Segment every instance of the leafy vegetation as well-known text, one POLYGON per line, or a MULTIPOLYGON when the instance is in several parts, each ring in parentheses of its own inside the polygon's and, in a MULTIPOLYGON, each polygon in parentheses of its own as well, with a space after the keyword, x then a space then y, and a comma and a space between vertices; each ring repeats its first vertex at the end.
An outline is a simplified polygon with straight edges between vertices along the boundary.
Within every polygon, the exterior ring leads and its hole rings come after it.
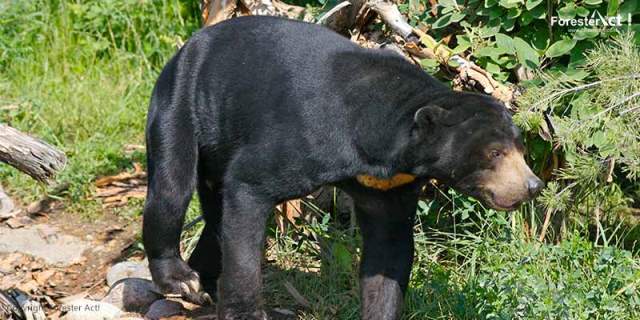
MULTIPOLYGON (((450 190, 432 189, 433 199, 421 202, 416 227, 416 257, 405 317, 411 319, 637 319, 640 315, 640 267, 635 242, 640 235, 636 218, 640 204, 640 145, 639 128, 640 56, 638 36, 626 31, 639 25, 624 26, 587 31, 558 25, 548 28, 551 16, 565 19, 591 16, 595 12, 640 20, 637 1, 570 0, 566 1, 517 0, 440 0, 433 15, 429 1, 411 0, 399 4, 411 22, 454 50, 469 57, 500 80, 526 86, 514 119, 524 129, 530 162, 536 172, 550 182, 541 199, 511 214, 496 212, 450 190), (532 81, 522 81, 516 72, 521 68, 536 70, 532 81)), ((71 209, 89 216, 101 214, 100 204, 90 199, 93 178, 131 167, 133 161, 143 161, 143 153, 125 154, 124 145, 143 143, 144 118, 151 89, 159 70, 176 49, 200 25, 198 2, 178 0, 34 1, 0 0, 0 120, 44 139, 65 151, 71 162, 56 182, 72 186, 65 198, 71 209)), ((267 289, 272 306, 295 308, 296 303, 282 286, 286 279, 310 301, 310 307, 301 311, 300 319, 352 319, 358 316, 358 232, 338 226, 335 217, 319 211, 312 220, 283 234, 273 228, 269 239, 267 289)), ((0 166, 0 181, 27 202, 47 190, 7 166, 0 166)), ((201 225, 185 234, 185 247, 191 247, 201 225)), ((125 210, 136 218, 140 204, 135 202, 125 210)), ((437 72, 439 62, 426 60, 421 64, 437 72)), ((197 201, 189 210, 190 219, 198 215, 197 201)), ((330 2, 306 2, 313 6, 330 2)))
MULTIPOLYGON (((421 202, 415 231, 416 253, 410 287, 406 299, 405 319, 634 319, 640 316, 640 261, 628 251, 612 246, 600 246, 574 231, 557 245, 532 241, 527 230, 523 228, 525 215, 518 213, 511 214, 485 209, 478 203, 473 203, 453 192, 448 192, 445 198, 421 202)), ((284 290, 283 282, 288 281, 310 301, 310 307, 302 319, 355 319, 359 313, 357 282, 358 241, 325 214, 321 214, 309 224, 283 235, 274 230, 270 251, 273 261, 267 283, 273 306, 294 308, 295 304, 284 290), (300 234, 310 234, 301 241, 300 234)))
MULTIPOLYGON (((144 154, 136 153, 128 157, 122 152, 125 144, 143 144, 144 119, 152 86, 160 69, 175 50, 177 44, 185 40, 199 25, 197 4, 191 2, 169 1, 6 1, 0 2, 0 105, 16 107, 0 109, 0 120, 27 132, 31 132, 61 148, 69 158, 68 168, 58 178, 58 183, 70 183, 70 198, 76 203, 75 210, 89 215, 97 209, 94 201, 87 201, 92 180, 97 176, 108 174, 131 166, 131 160, 141 161, 144 154)), ((42 192, 35 182, 7 166, 0 166, 0 180, 11 182, 5 186, 13 189, 28 200, 42 192)))
MULTIPOLYGON (((492 74, 499 80, 515 82, 516 80, 511 71, 521 66, 528 69, 538 69, 543 66, 570 72, 578 65, 584 62, 583 52, 602 40, 621 30, 631 30, 640 31, 640 25, 631 23, 633 15, 640 13, 640 5, 635 1, 571 0, 563 1, 523 0, 446 0, 438 1, 436 15, 431 14, 429 1, 417 1, 409 1, 402 7, 414 25, 432 30, 437 39, 444 39, 456 35, 454 52, 464 52, 470 49, 469 53, 476 59, 476 63, 492 74), (581 27, 561 24, 560 20, 570 20, 594 19, 593 27, 581 27), (607 27, 600 19, 606 17, 620 15, 619 27, 607 27)), ((640 44, 640 37, 635 37, 636 44, 640 44)))
MULTIPOLYGON (((640 140, 637 134, 640 121, 637 96, 640 91, 640 52, 627 34, 617 37, 612 41, 598 44, 586 56, 586 64, 578 70, 588 75, 581 81, 561 73, 547 73, 537 85, 532 85, 521 99, 525 108, 517 114, 516 121, 531 132, 554 131, 554 137, 545 142, 540 135, 530 138, 532 150, 531 157, 542 167, 560 166, 555 173, 556 180, 550 184, 541 200, 546 207, 555 212, 562 211, 566 214, 573 213, 588 217, 596 217, 597 236, 602 236, 602 221, 613 223, 622 214, 634 212, 640 202, 638 197, 640 185, 640 140), (561 164, 545 163, 546 159, 554 157, 554 148, 559 153, 561 164)), ((609 239, 601 238, 596 240, 606 244, 609 239)))

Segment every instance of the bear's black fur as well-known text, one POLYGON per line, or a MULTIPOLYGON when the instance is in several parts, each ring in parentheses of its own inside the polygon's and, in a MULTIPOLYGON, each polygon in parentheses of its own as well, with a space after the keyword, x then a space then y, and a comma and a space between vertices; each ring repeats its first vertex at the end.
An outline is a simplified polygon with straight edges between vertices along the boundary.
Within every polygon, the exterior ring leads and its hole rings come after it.
POLYGON ((167 293, 175 293, 199 304, 211 298, 198 290, 201 283, 209 294, 218 294, 218 319, 266 319, 261 300, 261 263, 267 217, 277 203, 305 195, 325 184, 337 185, 353 197, 364 245, 361 266, 362 317, 366 319, 396 319, 399 315, 413 260, 412 226, 419 190, 425 179, 434 178, 475 196, 496 208, 511 208, 537 192, 540 181, 522 167, 520 139, 505 108, 489 96, 454 92, 394 52, 361 48, 335 33, 320 26, 272 17, 243 17, 224 22, 196 33, 168 63, 160 75, 152 95, 146 130, 149 184, 144 214, 143 239, 154 281, 167 293), (194 190, 198 190, 206 226, 188 265, 180 257, 179 240, 185 212, 194 190), (363 174, 386 180, 399 173, 415 176, 415 181, 385 191, 361 185, 354 177, 363 174), (523 192, 502 192, 499 183, 485 183, 497 170, 508 172, 523 192))

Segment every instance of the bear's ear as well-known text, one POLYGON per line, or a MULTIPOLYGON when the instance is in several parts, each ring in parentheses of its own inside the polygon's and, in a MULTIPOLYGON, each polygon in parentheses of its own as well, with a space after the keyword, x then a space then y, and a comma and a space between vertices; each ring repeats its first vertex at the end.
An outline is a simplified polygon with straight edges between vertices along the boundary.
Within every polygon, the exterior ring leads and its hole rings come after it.
POLYGON ((455 116, 455 112, 443 108, 438 105, 431 104, 426 106, 422 107, 415 112, 414 117, 414 121, 419 127, 426 128, 437 126, 447 126, 454 125, 457 121, 455 116))

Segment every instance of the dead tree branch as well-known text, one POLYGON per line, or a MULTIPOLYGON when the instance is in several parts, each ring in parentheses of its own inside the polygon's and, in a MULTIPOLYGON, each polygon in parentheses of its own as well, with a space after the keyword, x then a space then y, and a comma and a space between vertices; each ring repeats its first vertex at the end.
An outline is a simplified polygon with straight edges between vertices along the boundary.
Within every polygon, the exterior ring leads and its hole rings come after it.
POLYGON ((407 23, 405 19, 400 12, 395 4, 384 0, 372 0, 367 3, 367 7, 368 6, 379 15, 382 20, 395 32, 403 38, 407 40, 413 31, 413 27, 407 23))
MULTIPOLYGON (((203 26, 209 26, 231 18, 236 16, 247 15, 285 16, 292 19, 300 19, 309 22, 314 20, 313 16, 303 7, 287 4, 279 0, 201 0, 201 9, 203 26)), ((349 30, 355 26, 360 11, 364 6, 366 0, 349 0, 338 4, 318 19, 317 23, 322 24, 340 33, 347 35, 349 30)))
POLYGON ((444 44, 437 41, 424 32, 409 25, 404 17, 399 11, 396 5, 386 0, 370 0, 367 4, 368 7, 379 15, 383 22, 389 26, 393 31, 407 41, 406 50, 412 54, 422 58, 427 57, 436 59, 443 65, 448 66, 451 60, 459 65, 456 69, 459 75, 460 81, 467 82, 472 82, 480 86, 485 93, 490 94, 497 99, 505 103, 506 107, 511 109, 514 103, 515 97, 515 90, 500 83, 493 79, 491 75, 471 61, 468 60, 461 55, 453 54, 452 50, 444 44), (417 37, 424 47, 419 46, 414 43, 412 37, 417 37))
POLYGON ((357 25, 357 21, 365 4, 366 0, 349 0, 349 5, 345 5, 341 2, 328 12, 334 11, 330 14, 326 14, 322 22, 318 21, 320 23, 335 31, 349 37, 349 31, 357 25))
POLYGON ((40 140, 32 137, 6 125, 0 124, 0 162, 4 162, 29 175, 39 181, 46 182, 65 166, 66 162, 66 156, 60 151, 40 140))
POLYGON ((236 10, 238 1, 236 0, 203 0, 201 3, 202 20, 204 26, 209 26, 230 18, 236 10))

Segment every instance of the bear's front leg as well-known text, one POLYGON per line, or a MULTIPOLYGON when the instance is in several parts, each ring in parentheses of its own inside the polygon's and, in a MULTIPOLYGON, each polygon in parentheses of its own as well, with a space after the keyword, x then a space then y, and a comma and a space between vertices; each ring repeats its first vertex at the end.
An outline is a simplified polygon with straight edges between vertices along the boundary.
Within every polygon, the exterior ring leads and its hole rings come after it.
POLYGON ((222 225, 222 272, 218 290, 220 300, 218 304, 218 320, 248 320, 267 319, 261 296, 262 282, 261 265, 263 254, 265 235, 266 220, 275 204, 260 195, 248 184, 227 181, 224 190, 222 225))
POLYGON ((363 253, 360 266, 362 315, 362 319, 370 320, 375 319, 388 320, 400 318, 404 299, 404 294, 407 288, 413 260, 413 232, 414 218, 417 207, 418 193, 416 187, 412 185, 386 191, 365 190, 357 188, 349 193, 354 197, 356 213, 363 241, 363 253))

